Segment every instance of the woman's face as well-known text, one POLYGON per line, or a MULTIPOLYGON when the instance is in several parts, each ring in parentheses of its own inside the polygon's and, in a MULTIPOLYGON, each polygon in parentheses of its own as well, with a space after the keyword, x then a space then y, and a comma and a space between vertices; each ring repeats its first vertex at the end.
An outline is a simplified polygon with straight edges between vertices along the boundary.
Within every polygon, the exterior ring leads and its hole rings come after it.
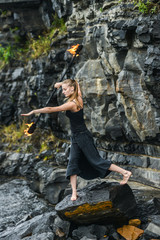
POLYGON ((62 92, 65 96, 66 97, 70 97, 74 92, 74 87, 72 86, 67 85, 69 84, 63 84, 62 87, 62 92))

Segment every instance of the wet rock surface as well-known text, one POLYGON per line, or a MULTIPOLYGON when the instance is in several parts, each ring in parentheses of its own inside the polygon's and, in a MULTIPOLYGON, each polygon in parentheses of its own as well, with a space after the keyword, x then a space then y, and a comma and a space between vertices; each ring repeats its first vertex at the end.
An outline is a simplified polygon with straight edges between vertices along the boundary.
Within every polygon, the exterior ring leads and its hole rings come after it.
MULTIPOLYGON (((61 200, 64 195, 65 190, 69 183, 69 182, 66 178, 66 169, 63 165, 59 166, 59 164, 56 164, 56 158, 55 161, 51 160, 46 162, 38 158, 33 154, 28 154, 30 153, 25 154, 19 153, 8 153, 6 156, 5 152, 1 151, 0 152, 0 158, 2 159, 0 162, 0 174, 4 176, 20 176, 25 177, 28 181, 29 185, 32 189, 38 193, 42 194, 43 197, 52 204, 58 203, 60 199, 61 200)), ((43 156, 42 152, 41 154, 41 158, 43 156)), ((45 157, 46 155, 48 153, 45 153, 45 157)))
POLYGON ((21 179, 17 179, 1 184, 0 187, 1 196, 0 200, 1 212, 0 210, 1 216, 1 231, 6 229, 7 227, 11 227, 16 225, 16 223, 20 222, 24 219, 28 219, 32 218, 37 215, 41 214, 45 211, 47 211, 48 207, 45 202, 41 201, 37 198, 35 194, 29 187, 26 181, 21 179))
MULTIPOLYGON (((66 74, 66 78, 74 78, 78 80, 83 91, 85 120, 88 127, 97 139, 96 143, 98 147, 108 152, 117 153, 121 159, 121 164, 133 170, 135 180, 160 188, 159 169, 160 156, 159 137, 160 116, 159 107, 159 59, 160 53, 159 44, 160 38, 159 34, 160 18, 159 13, 148 16, 142 15, 129 4, 118 3, 118 1, 67 1, 51 0, 53 1, 29 1, 33 4, 25 7, 25 3, 16 1, 19 7, 12 6, 9 11, 0 15, 0 26, 1 30, 0 39, 2 46, 13 43, 15 35, 24 38, 30 34, 36 38, 44 29, 48 29, 52 24, 52 17, 55 12, 66 20, 67 34, 58 38, 55 42, 51 42, 52 48, 48 55, 41 57, 36 60, 30 60, 26 65, 22 62, 14 62, 8 67, 1 70, 0 87, 0 124, 9 124, 20 120, 20 113, 30 111, 31 109, 43 107, 51 93, 55 82, 59 80, 71 59, 70 55, 66 50, 75 43, 84 44, 80 55, 66 74), (128 154, 125 158, 123 154, 128 154)), ((69 128, 68 120, 61 114, 42 115, 38 125, 43 128, 50 128, 58 137, 68 138, 69 128)), ((54 106, 63 102, 60 92, 51 99, 50 105, 54 106)), ((68 164, 63 153, 57 160, 57 164, 68 164)), ((2 10, 5 12, 5 5, 3 0, 2 10)), ((112 157, 115 162, 120 159, 112 157)), ((32 116, 29 121, 36 120, 32 116)))
MULTIPOLYGON (((1 177, 0 192, 1 213, 0 218, 0 239, 5 240, 18 240, 22 239, 31 240, 57 240, 61 239, 65 240, 77 240, 86 239, 105 240, 103 239, 125 240, 118 232, 117 227, 119 225, 112 224, 107 221, 101 222, 98 219, 96 223, 85 224, 83 221, 78 225, 71 221, 67 221, 59 217, 53 205, 52 206, 43 200, 40 195, 35 194, 29 187, 26 181, 21 179, 16 179, 4 177, 1 177)), ((134 214, 135 218, 139 218, 138 222, 140 222, 138 228, 144 232, 139 239, 141 240, 160 239, 159 230, 160 211, 159 210, 160 192, 156 189, 132 182, 130 182, 130 187, 127 185, 122 187, 126 189, 121 192, 126 194, 119 203, 119 209, 123 209, 128 219, 133 217, 133 211, 127 212, 129 211, 128 206, 131 202, 124 206, 123 205, 127 200, 128 190, 133 192, 136 200, 137 210, 134 214)), ((116 186, 121 188, 120 184, 112 182, 101 183, 97 184, 96 182, 88 185, 85 188, 78 192, 80 198, 77 203, 71 203, 70 198, 67 203, 71 209, 76 208, 76 205, 80 202, 84 202, 88 196, 86 196, 90 191, 94 191, 94 197, 92 194, 88 200, 92 201, 97 200, 97 192, 98 186, 106 192, 105 186, 111 186, 115 190, 116 186), (87 193, 81 196, 81 192, 87 193)), ((100 196, 102 201, 105 196, 105 194, 100 196)), ((89 214, 87 220, 92 221, 93 216, 89 219, 89 214)), ((116 205, 119 199, 116 196, 116 205)), ((64 201, 66 202, 67 198, 65 198, 60 204, 64 201)), ((129 224, 127 220, 125 224, 129 224)), ((101 203, 98 208, 101 208, 101 203)))
POLYGON ((18 179, 2 178, 0 186, 0 207, 1 205, 0 214, 0 239, 6 240, 17 239, 45 239, 54 239, 59 230, 63 236, 68 235, 69 231, 70 223, 61 220, 57 215, 53 207, 46 202, 31 190, 25 180, 18 179))

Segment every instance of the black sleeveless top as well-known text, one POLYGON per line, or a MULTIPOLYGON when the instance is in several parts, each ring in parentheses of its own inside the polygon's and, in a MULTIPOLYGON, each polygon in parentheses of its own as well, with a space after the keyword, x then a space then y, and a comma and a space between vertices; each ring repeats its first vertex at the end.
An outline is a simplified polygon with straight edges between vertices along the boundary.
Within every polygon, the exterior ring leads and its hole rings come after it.
POLYGON ((73 112, 69 110, 66 111, 66 115, 70 120, 71 129, 72 133, 81 132, 85 131, 86 130, 87 130, 84 120, 83 115, 83 109, 78 110, 80 111, 74 112, 73 112))

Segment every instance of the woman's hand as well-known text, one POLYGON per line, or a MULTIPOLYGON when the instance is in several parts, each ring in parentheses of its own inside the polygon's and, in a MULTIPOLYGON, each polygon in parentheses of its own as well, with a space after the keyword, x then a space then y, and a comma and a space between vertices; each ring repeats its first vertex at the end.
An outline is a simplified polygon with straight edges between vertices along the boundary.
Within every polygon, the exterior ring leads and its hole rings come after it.
POLYGON ((58 89, 62 86, 62 82, 58 82, 53 86, 58 89))
POLYGON ((21 116, 29 116, 33 114, 34 114, 34 110, 30 112, 25 114, 21 114, 21 116))

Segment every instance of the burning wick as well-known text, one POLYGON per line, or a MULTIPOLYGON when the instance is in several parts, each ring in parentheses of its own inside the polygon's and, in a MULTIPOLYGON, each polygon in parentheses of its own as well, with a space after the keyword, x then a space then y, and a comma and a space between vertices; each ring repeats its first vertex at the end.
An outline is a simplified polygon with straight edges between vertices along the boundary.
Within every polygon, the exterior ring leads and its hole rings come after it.
POLYGON ((79 52, 80 52, 79 50, 77 54, 77 49, 79 48, 80 44, 76 44, 78 45, 74 45, 69 49, 66 51, 70 52, 73 56, 77 55, 75 56, 79 56, 79 52))
POLYGON ((28 128, 24 130, 24 134, 27 136, 31 136, 34 131, 36 127, 36 125, 33 121, 31 124, 25 124, 29 127, 28 128))

